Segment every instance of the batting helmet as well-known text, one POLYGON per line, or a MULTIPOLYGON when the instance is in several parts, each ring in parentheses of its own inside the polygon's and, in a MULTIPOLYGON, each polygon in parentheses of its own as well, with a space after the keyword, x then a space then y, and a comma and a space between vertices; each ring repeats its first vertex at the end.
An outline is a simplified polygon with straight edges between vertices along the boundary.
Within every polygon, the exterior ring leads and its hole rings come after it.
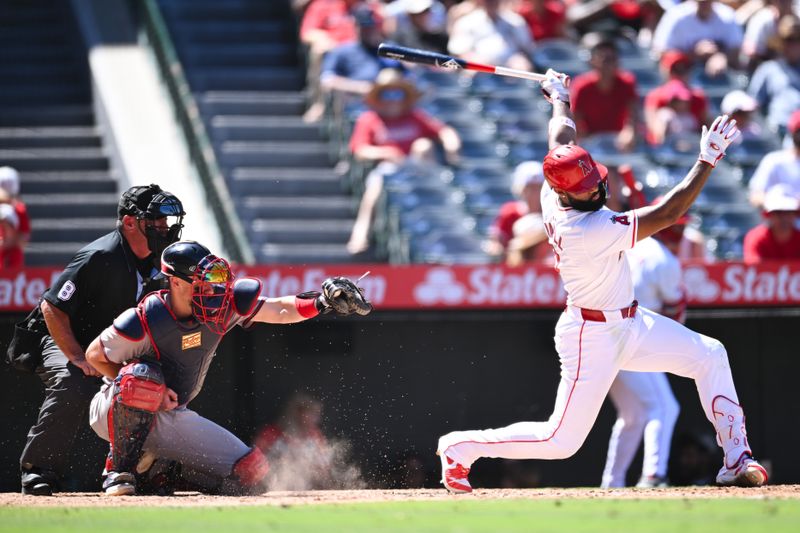
POLYGON ((552 149, 546 156, 543 163, 544 176, 550 186, 571 193, 581 193, 591 191, 607 178, 608 171, 605 166, 594 162, 590 154, 579 146, 571 144, 565 144, 552 149))

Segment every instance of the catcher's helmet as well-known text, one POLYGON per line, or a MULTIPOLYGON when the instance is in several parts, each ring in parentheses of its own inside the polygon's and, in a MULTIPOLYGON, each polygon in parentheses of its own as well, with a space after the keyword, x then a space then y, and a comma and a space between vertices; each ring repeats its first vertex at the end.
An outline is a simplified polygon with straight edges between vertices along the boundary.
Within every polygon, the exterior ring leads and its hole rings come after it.
POLYGON ((208 256, 212 255, 209 249, 195 241, 178 241, 166 247, 161 256, 161 271, 164 275, 177 277, 187 282, 192 283, 196 280, 196 276, 200 262, 208 256))
POLYGON ((571 144, 565 144, 552 149, 546 156, 543 163, 543 170, 544 176, 550 186, 571 193, 581 193, 590 191, 606 180, 608 172, 606 166, 594 162, 590 154, 579 146, 571 144))
POLYGON ((194 241, 179 241, 167 247, 162 254, 162 274, 176 277, 192 284, 192 309, 194 317, 218 334, 224 334, 233 313, 231 303, 233 291, 233 275, 227 261, 214 255, 204 246, 194 241))

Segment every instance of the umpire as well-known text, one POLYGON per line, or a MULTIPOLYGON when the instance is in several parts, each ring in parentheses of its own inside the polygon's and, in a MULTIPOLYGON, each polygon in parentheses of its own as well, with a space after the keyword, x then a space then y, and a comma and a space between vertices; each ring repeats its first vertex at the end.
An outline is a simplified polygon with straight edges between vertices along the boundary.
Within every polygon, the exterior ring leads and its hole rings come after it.
POLYGON ((101 384, 99 372, 86 361, 85 351, 91 341, 123 311, 135 305, 148 290, 146 286, 158 271, 156 266, 164 248, 180 238, 184 213, 181 200, 156 185, 133 187, 124 192, 118 205, 118 219, 116 229, 79 250, 55 283, 45 292, 40 303, 23 323, 18 325, 8 356, 13 365, 36 372, 45 385, 45 398, 40 408, 38 419, 27 434, 27 442, 20 459, 22 494, 49 495, 58 490, 59 477, 63 475, 76 435, 86 423, 89 403, 101 384), (19 337, 29 337, 25 342, 19 337))

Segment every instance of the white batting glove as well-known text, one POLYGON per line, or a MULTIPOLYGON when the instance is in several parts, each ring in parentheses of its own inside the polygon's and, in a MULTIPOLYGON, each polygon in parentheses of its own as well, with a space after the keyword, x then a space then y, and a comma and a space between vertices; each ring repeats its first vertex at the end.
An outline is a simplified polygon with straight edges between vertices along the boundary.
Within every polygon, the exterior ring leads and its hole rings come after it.
POLYGON ((699 160, 707 163, 714 167, 725 154, 727 147, 741 134, 736 126, 736 120, 730 119, 727 115, 723 115, 716 118, 709 129, 704 125, 702 129, 702 135, 700 143, 700 151, 699 160))
POLYGON ((545 74, 547 78, 541 82, 542 91, 546 99, 552 104, 555 100, 559 100, 568 104, 570 100, 568 88, 570 79, 566 74, 557 72, 549 68, 545 74))

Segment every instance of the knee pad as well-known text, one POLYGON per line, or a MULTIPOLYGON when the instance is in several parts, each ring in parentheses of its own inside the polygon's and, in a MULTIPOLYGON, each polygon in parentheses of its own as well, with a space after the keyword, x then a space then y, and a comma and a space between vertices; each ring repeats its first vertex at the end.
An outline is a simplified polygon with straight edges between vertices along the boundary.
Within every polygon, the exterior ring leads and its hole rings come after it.
POLYGON ((114 402, 127 407, 153 413, 157 411, 161 404, 166 387, 160 367, 153 363, 147 362, 137 362, 129 364, 122 368, 114 382, 115 392, 114 402))
POLYGON ((153 363, 145 362, 136 362, 123 367, 114 381, 114 396, 109 415, 108 425, 111 448, 106 468, 118 472, 133 472, 141 454, 143 446, 162 401, 166 387, 160 367, 153 363))

